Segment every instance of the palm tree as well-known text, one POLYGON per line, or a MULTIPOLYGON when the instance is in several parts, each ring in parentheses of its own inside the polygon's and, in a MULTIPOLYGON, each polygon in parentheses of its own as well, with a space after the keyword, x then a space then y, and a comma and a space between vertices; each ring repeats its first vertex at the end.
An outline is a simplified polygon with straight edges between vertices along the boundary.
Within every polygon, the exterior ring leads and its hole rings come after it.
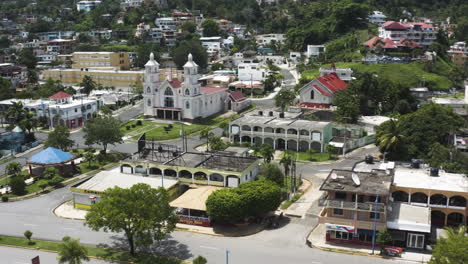
POLYGON ((59 264, 62 264, 66 263, 71 264, 79 264, 84 263, 81 261, 89 261, 87 249, 79 243, 79 239, 72 239, 69 237, 64 237, 63 239, 64 243, 60 245, 60 249, 57 259, 58 257, 59 264))
POLYGON ((281 159, 279 163, 283 165, 285 176, 287 178, 289 174, 290 170, 290 166, 291 166, 293 162, 293 158, 291 154, 290 153, 286 151, 281 159))
POLYGON ((206 139, 207 145, 207 151, 209 151, 209 138, 214 136, 214 135, 209 129, 205 129, 201 131, 199 137, 200 140, 206 139))
POLYGON ((402 143, 404 136, 401 132, 401 128, 398 121, 392 119, 382 124, 380 131, 376 132, 376 142, 381 151, 386 152, 395 152, 399 148, 402 143))
POLYGON ((260 153, 264 159, 264 161, 268 163, 272 160, 273 160, 275 151, 270 145, 266 144, 260 148, 260 153))
POLYGON ((37 127, 39 122, 38 121, 35 117, 33 112, 25 112, 25 113, 22 120, 20 122, 20 126, 22 129, 27 131, 27 137, 29 141, 32 141, 34 138, 32 131, 33 129, 34 131, 37 127))
POLYGON ((12 102, 12 106, 10 106, 6 114, 6 118, 12 121, 15 126, 19 126, 21 121, 24 117, 26 113, 23 107, 23 106, 22 102, 12 102))

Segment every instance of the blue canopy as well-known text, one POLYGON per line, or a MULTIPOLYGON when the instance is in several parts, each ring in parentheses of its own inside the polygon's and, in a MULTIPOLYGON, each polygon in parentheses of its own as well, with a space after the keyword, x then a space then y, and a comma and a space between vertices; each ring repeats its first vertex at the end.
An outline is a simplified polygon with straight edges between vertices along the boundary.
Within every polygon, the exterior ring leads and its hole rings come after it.
POLYGON ((30 160, 30 163, 44 164, 53 164, 66 162, 73 159, 75 157, 71 154, 63 151, 52 147, 48 147, 48 148, 32 156, 30 160))

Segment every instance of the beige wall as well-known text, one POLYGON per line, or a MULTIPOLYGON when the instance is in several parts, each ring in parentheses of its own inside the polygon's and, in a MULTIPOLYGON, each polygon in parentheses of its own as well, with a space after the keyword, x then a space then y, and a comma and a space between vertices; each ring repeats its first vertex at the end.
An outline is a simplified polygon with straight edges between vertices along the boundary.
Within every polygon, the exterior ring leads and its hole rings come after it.
POLYGON ((45 70, 43 73, 43 79, 46 80, 50 78, 54 80, 60 80, 63 84, 68 85, 77 85, 82 82, 84 76, 89 76, 98 84, 105 86, 120 88, 125 88, 137 86, 142 84, 143 72, 135 71, 136 72, 127 71, 123 72, 121 71, 81 71, 81 69, 76 69, 74 70, 66 70, 62 71, 58 70, 45 70))
POLYGON ((77 53, 73 53, 72 62, 73 60, 72 68, 81 68, 104 67, 116 67, 120 70, 128 70, 130 67, 129 56, 127 52, 100 53, 98 52, 87 52, 85 53, 81 52, 77 53))

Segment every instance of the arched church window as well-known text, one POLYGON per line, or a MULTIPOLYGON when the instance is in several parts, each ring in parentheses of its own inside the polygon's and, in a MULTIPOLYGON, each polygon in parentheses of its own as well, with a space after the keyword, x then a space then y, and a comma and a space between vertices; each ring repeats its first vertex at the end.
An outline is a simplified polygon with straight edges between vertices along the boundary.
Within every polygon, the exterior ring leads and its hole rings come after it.
POLYGON ((149 87, 147 87, 147 93, 151 93, 151 88, 149 87))
POLYGON ((190 90, 188 89, 185 90, 185 95, 188 95, 186 96, 190 95, 190 90))
POLYGON ((174 107, 174 99, 171 97, 165 97, 164 101, 165 107, 174 107))
POLYGON ((190 108, 190 104, 187 100, 186 105, 186 109, 189 109, 190 108))
POLYGON ((151 99, 148 99, 147 101, 147 105, 150 106, 151 106, 151 99))
POLYGON ((164 95, 171 96, 173 96, 173 92, 171 88, 167 87, 164 93, 164 95))

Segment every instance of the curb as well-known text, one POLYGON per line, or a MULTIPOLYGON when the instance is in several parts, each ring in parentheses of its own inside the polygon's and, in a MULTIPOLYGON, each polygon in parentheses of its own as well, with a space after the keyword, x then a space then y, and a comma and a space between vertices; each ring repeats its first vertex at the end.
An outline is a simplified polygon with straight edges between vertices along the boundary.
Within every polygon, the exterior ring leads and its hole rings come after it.
POLYGON ((207 233, 189 229, 183 228, 175 228, 176 231, 184 232, 188 232, 193 233, 207 235, 219 237, 244 237, 254 235, 261 232, 265 230, 265 228, 263 225, 262 227, 257 229, 252 232, 246 234, 236 235, 227 235, 219 234, 207 233))
POLYGON ((56 217, 65 219, 74 220, 84 221, 84 219, 69 217, 60 216, 55 212, 57 209, 58 208, 64 204, 70 201, 73 201, 71 200, 67 201, 64 201, 66 202, 60 204, 53 209, 52 212, 56 217))

